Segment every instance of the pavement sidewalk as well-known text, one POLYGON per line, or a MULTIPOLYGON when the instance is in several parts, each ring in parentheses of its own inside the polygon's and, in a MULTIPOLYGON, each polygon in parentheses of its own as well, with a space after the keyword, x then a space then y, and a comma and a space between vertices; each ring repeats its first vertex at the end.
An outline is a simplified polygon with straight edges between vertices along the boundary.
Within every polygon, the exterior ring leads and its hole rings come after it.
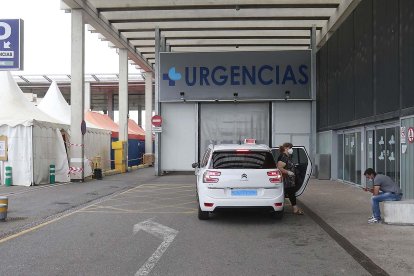
POLYGON ((370 199, 372 194, 358 187, 348 184, 332 181, 318 180, 312 179, 308 185, 303 195, 299 197, 299 205, 303 203, 326 222, 330 226, 350 242, 390 275, 414 275, 414 260, 413 256, 414 242, 414 226, 402 226, 383 224, 367 224, 368 219, 371 215, 370 199))

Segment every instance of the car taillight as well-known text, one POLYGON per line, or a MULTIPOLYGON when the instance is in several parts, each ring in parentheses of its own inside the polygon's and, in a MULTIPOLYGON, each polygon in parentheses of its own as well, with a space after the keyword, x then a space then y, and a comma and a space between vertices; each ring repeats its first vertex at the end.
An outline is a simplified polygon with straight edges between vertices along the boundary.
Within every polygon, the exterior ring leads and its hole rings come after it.
POLYGON ((273 171, 268 171, 267 174, 269 178, 269 181, 272 183, 281 183, 282 181, 282 175, 280 171, 279 170, 275 170, 273 171))
POLYGON ((206 183, 217 183, 219 180, 218 176, 222 175, 221 174, 221 172, 217 171, 206 171, 203 176, 203 182, 206 183))

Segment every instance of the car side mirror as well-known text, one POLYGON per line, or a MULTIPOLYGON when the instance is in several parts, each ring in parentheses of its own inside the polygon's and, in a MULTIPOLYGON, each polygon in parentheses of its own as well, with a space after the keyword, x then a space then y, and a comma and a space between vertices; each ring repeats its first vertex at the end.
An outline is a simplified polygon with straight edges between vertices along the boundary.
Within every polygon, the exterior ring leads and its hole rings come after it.
POLYGON ((192 168, 198 168, 199 167, 199 163, 193 163, 192 166, 192 168))

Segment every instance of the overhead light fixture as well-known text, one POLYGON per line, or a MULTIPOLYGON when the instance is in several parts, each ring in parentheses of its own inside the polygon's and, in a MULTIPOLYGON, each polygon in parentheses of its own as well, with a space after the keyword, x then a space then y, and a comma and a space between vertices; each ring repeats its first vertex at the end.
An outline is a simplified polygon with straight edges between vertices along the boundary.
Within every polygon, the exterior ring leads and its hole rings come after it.
POLYGON ((238 97, 238 93, 236 92, 237 93, 233 93, 234 98, 234 102, 237 102, 238 97))
POLYGON ((185 99, 185 92, 180 92, 180 97, 183 102, 187 101, 185 99))
POLYGON ((288 90, 286 91, 285 92, 285 101, 288 101, 290 98, 290 91, 288 90))

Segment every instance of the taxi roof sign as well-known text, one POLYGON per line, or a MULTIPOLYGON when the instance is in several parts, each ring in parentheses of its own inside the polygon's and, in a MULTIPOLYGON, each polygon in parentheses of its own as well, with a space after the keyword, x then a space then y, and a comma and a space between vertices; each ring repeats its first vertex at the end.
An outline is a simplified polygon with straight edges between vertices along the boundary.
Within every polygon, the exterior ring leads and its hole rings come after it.
POLYGON ((250 138, 248 138, 244 140, 244 144, 256 144, 256 139, 250 138))

